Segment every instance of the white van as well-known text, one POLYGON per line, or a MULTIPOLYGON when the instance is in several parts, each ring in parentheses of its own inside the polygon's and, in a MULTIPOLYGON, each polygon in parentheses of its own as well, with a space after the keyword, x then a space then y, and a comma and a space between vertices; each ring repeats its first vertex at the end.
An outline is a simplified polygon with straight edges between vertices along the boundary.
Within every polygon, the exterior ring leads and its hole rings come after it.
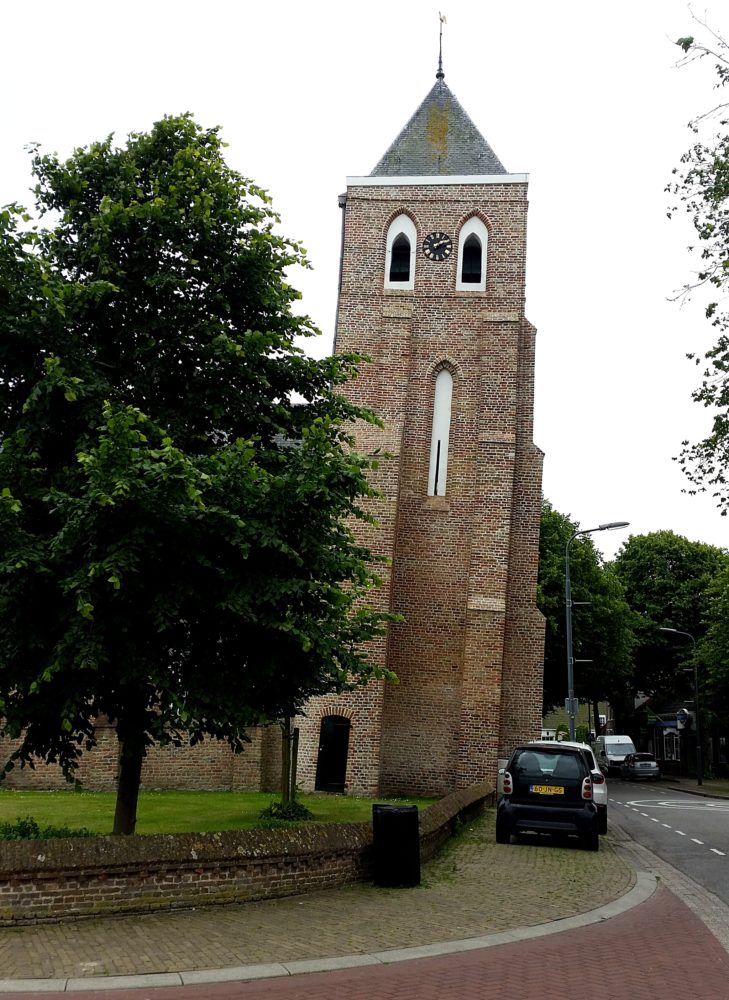
POLYGON ((626 735, 598 736, 593 745, 593 749, 600 769, 605 773, 618 772, 626 755, 637 751, 630 738, 626 735))

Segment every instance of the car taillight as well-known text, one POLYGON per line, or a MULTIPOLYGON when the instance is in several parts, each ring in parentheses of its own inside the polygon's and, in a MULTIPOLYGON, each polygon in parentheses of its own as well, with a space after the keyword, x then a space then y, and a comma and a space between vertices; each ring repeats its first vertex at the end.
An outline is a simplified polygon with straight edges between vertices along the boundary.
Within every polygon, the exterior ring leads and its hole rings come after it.
POLYGON ((596 772, 592 774, 592 783, 595 785, 605 784, 605 776, 601 773, 596 772))
POLYGON ((503 795, 510 795, 513 791, 513 786, 512 777, 508 771, 505 771, 503 775, 503 795))
POLYGON ((582 785, 582 798, 586 800, 591 800, 593 797, 592 780, 589 776, 584 779, 582 785))

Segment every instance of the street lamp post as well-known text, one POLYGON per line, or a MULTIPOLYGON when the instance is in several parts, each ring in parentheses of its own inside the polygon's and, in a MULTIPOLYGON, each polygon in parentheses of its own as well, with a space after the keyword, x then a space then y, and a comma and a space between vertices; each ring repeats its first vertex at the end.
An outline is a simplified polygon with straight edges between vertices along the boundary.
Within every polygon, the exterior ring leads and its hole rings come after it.
POLYGON ((703 757, 701 733, 698 676, 698 665, 696 655, 696 640, 692 634, 669 627, 662 627, 658 629, 661 633, 675 635, 683 636, 691 640, 693 647, 693 660, 694 700, 696 723, 696 735, 697 783, 700 787, 703 783, 703 757))
POLYGON ((605 530, 611 530, 628 526, 630 522, 624 521, 604 523, 594 528, 578 530, 568 540, 565 547, 565 615, 566 633, 568 693, 566 705, 569 719, 569 733, 570 741, 575 741, 576 700, 574 694, 574 666, 572 624, 572 606, 570 572, 570 547, 573 541, 579 536, 605 530))

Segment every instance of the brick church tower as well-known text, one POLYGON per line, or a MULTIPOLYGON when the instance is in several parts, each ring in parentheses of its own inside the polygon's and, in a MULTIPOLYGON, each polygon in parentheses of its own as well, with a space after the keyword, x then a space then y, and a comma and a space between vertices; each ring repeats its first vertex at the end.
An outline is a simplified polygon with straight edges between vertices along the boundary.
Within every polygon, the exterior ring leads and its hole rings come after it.
POLYGON ((398 676, 399 684, 376 682, 351 694, 314 699, 297 723, 300 729, 299 782, 304 788, 375 794, 439 794, 496 776, 497 761, 518 741, 540 736, 544 620, 535 605, 538 553, 542 455, 532 441, 535 330, 524 317, 527 194, 527 175, 509 174, 446 85, 440 64, 435 85, 369 176, 350 178, 340 201, 343 212, 341 272, 335 351, 358 351, 372 359, 346 391, 358 402, 376 410, 385 427, 363 427, 358 435, 359 450, 381 449, 393 456, 382 462, 377 484, 383 495, 377 505, 378 527, 361 533, 368 545, 390 559, 374 601, 404 617, 372 653, 398 676))

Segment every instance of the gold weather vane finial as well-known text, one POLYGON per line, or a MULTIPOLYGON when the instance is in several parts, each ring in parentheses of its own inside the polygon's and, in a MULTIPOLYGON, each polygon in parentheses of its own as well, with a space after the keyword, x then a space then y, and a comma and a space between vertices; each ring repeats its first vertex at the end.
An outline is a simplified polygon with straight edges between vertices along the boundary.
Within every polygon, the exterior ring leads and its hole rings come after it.
POLYGON ((438 70, 435 77, 439 80, 444 80, 444 74, 442 66, 442 44, 443 24, 446 23, 446 17, 439 11, 440 30, 439 35, 439 51, 438 70))

